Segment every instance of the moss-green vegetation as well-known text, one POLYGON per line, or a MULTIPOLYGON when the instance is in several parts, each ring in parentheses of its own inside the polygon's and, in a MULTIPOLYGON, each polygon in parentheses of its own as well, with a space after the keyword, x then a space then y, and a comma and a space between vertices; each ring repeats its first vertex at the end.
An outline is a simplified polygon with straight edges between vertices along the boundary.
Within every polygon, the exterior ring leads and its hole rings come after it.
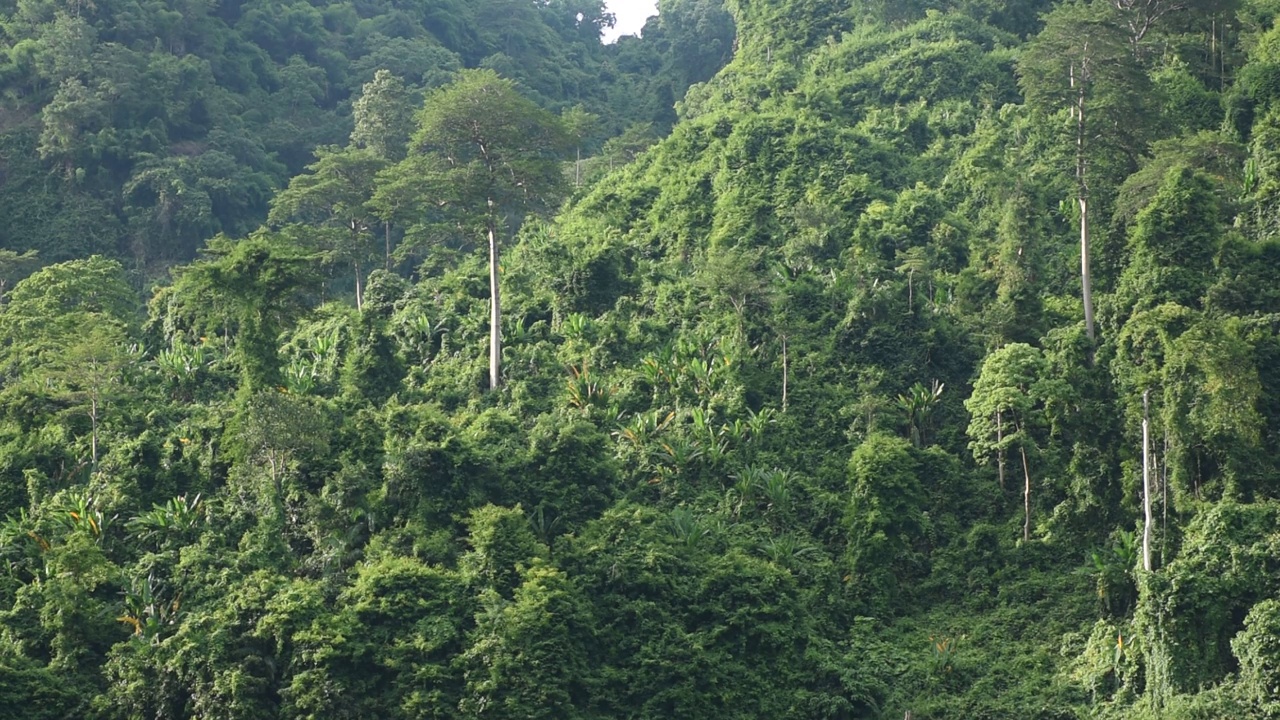
POLYGON ((1280 6, 1273 1, 665 0, 643 37, 601 47, 599 2, 430 2, 414 8, 313 4, 176 6, 20 3, 3 15, 0 289, 0 717, 175 718, 1179 718, 1280 717, 1280 293, 1280 6))

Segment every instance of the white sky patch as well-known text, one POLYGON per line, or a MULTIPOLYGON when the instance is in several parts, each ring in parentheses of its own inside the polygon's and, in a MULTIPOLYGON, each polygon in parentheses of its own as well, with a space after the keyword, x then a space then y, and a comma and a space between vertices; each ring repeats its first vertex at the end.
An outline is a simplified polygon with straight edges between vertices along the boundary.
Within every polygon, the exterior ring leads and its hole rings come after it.
POLYGON ((618 37, 622 35, 634 35, 639 34, 648 17, 652 16, 657 14, 657 0, 607 0, 606 5, 608 11, 614 13, 616 17, 616 23, 614 28, 606 30, 602 36, 605 43, 611 43, 618 37))

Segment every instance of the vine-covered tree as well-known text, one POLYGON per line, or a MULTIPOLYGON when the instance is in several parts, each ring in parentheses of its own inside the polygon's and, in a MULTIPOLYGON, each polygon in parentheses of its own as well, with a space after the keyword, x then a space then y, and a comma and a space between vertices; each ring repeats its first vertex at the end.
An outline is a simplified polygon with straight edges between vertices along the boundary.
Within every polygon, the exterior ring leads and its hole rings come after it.
POLYGON ((1046 18, 1045 28, 1030 43, 1018 62, 1019 81, 1029 106, 1049 117, 1051 122, 1065 122, 1071 142, 1080 245, 1081 291, 1086 331, 1091 339, 1095 338, 1091 241, 1094 192, 1100 189, 1114 159, 1107 159, 1107 155, 1134 158, 1141 148, 1148 80, 1129 48, 1125 33, 1100 5, 1074 0, 1057 6, 1046 18))
POLYGON ((544 212, 556 206, 565 183, 560 161, 569 143, 561 121, 518 93, 513 83, 488 70, 465 72, 456 81, 428 94, 410 145, 411 157, 391 174, 409 173, 429 205, 427 212, 439 214, 467 233, 475 232, 486 239, 489 257, 490 315, 489 388, 501 387, 502 326, 500 286, 501 268, 501 243, 529 212, 544 212))
MULTIPOLYGON (((354 148, 321 147, 316 150, 318 161, 307 167, 308 173, 296 177, 273 200, 269 221, 279 228, 292 221, 308 223, 294 228, 303 243, 320 251, 329 264, 350 264, 354 277, 356 306, 359 310, 363 305, 365 273, 371 258, 376 257, 370 229, 377 219, 368 203, 374 191, 375 176, 387 165, 386 160, 373 151, 354 148)), ((385 251, 388 264, 391 255, 390 238, 387 234, 385 251)))
POLYGON ((971 397, 964 403, 971 417, 967 432, 971 439, 970 446, 975 460, 987 463, 994 455, 1002 469, 1006 455, 1014 451, 1020 460, 1024 481, 1024 508, 1023 541, 1029 541, 1031 536, 1031 504, 1032 482, 1030 460, 1040 448, 1036 431, 1047 425, 1046 405, 1052 401, 1048 364, 1040 350, 1021 343, 1012 343, 990 354, 983 363, 971 397))

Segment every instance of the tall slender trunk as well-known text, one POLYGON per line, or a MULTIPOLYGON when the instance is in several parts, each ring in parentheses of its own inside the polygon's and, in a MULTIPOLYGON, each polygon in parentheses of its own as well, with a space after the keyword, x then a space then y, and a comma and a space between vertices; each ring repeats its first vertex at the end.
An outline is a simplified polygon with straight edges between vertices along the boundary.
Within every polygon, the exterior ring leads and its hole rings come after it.
POLYGON ((575 187, 581 187, 581 149, 579 145, 575 149, 576 153, 575 162, 575 187))
POLYGON ((1218 16, 1215 14, 1211 21, 1210 34, 1210 60, 1211 70, 1219 73, 1220 85, 1222 80, 1222 74, 1219 69, 1217 46, 1218 22, 1218 16))
POLYGON ((1152 571, 1151 549, 1152 510, 1151 505, 1151 459, 1150 436, 1149 401, 1149 390, 1144 392, 1143 400, 1144 412, 1142 423, 1143 490, 1144 524, 1142 545, 1144 570, 1148 572, 1152 571))
POLYGON ((284 465, 284 460, 282 455, 274 450, 269 450, 267 454, 271 472, 272 486, 275 491, 275 499, 279 500, 282 494, 282 487, 281 476, 284 465))
POLYGON ((501 320, 499 278, 499 249, 496 230, 496 220, 490 215, 487 229, 488 235, 490 258, 491 309, 490 318, 490 389, 495 390, 499 388, 501 383, 500 375, 501 365, 501 320))
POLYGON ((788 352, 787 336, 783 334, 782 339, 783 381, 782 388, 782 412, 786 413, 788 405, 788 385, 789 375, 788 352))
POLYGON ((92 465, 96 471, 98 464, 98 400, 95 390, 91 394, 91 412, 90 416, 91 422, 91 453, 92 465))
POLYGON ((1218 50, 1220 59, 1219 70, 1220 90, 1225 91, 1225 85, 1226 73, 1225 66, 1226 60, 1225 51, 1227 47, 1227 30, 1228 26, 1226 22, 1220 22, 1218 25, 1220 29, 1221 36, 1218 45, 1218 50))
MULTIPOLYGON (((357 310, 362 310, 363 296, 362 276, 360 263, 358 259, 352 259, 355 278, 355 289, 357 310)), ((349 220, 348 225, 351 232, 350 239, 350 247, 354 250, 360 247, 360 230, 362 226, 357 219, 353 218, 349 220)))
POLYGON ((1165 562, 1165 550, 1168 533, 1167 529, 1168 513, 1168 466, 1169 440, 1166 428, 1163 441, 1162 460, 1160 469, 1162 501, 1162 514, 1161 557, 1162 567, 1165 562))
POLYGON ((1030 505, 1031 483, 1029 474, 1029 470, 1025 447, 1021 447, 1020 450, 1024 473, 1024 532, 1023 537, 1024 541, 1030 541, 1030 505))
POLYGON ((359 261, 353 262, 355 278, 355 289, 357 310, 362 312, 363 300, 363 287, 361 267, 359 261))
POLYGON ((1076 113, 1076 170, 1078 202, 1080 215, 1081 269, 1082 295, 1087 336, 1091 341, 1095 340, 1094 319, 1091 284, 1090 257, 1090 233, 1088 207, 1089 196, 1087 178, 1086 139, 1086 85, 1082 83, 1077 93, 1076 113))
POLYGON ((391 238, 390 221, 384 221, 385 262, 385 269, 389 271, 391 268, 391 238))

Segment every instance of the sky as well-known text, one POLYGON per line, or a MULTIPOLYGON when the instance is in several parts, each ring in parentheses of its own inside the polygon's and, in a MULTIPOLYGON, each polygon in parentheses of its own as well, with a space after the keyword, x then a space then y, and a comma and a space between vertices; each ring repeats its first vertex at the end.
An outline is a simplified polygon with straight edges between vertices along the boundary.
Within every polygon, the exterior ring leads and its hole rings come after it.
POLYGON ((609 11, 616 15, 616 26, 611 30, 606 30, 603 36, 604 42, 609 43, 621 35, 630 34, 638 34, 648 17, 657 14, 657 0, 607 0, 606 5, 609 11))

